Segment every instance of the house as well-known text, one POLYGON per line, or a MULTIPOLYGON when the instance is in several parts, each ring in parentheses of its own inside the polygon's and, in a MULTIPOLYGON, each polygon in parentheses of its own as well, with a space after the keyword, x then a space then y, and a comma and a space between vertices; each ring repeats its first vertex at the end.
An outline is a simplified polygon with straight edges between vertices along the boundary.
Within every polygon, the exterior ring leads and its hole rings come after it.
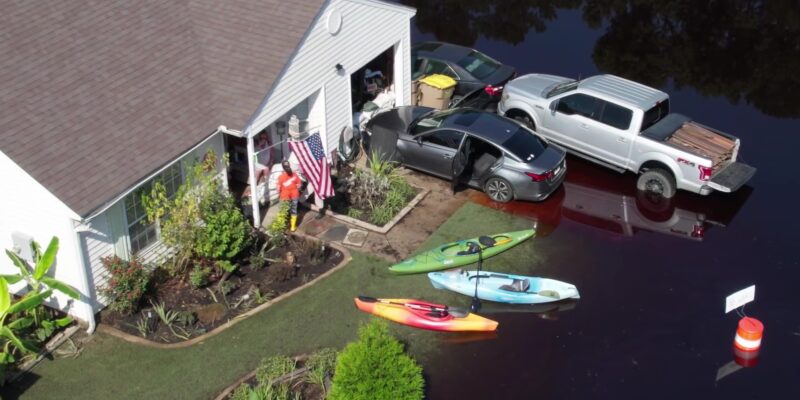
MULTIPOLYGON (((343 127, 349 126, 365 73, 379 69, 394 85, 398 105, 410 104, 410 21, 416 10, 381 0, 180 0, 164 2, 133 2, 117 0, 99 2, 45 1, 7 3, 0 18, 0 54, 0 124, 0 247, 17 251, 25 258, 30 240, 46 245, 52 236, 59 236, 61 244, 54 269, 55 277, 78 288, 84 295, 80 302, 69 304, 61 297, 54 304, 94 328, 94 315, 106 302, 97 294, 107 275, 99 259, 115 254, 128 259, 132 253, 148 261, 156 260, 166 251, 159 241, 159 227, 146 221, 139 197, 158 177, 171 188, 181 184, 187 165, 210 149, 232 156, 232 177, 254 186, 260 170, 289 155, 283 141, 289 119, 294 116, 304 127, 320 132, 327 155, 336 150, 343 127), (258 134, 271 144, 259 153, 254 139, 258 134)), ((0 273, 14 272, 10 261, 0 263, 0 273)), ((254 201, 254 220, 259 223, 259 208, 254 201)), ((229 175, 220 164, 220 174, 225 180, 229 175)))

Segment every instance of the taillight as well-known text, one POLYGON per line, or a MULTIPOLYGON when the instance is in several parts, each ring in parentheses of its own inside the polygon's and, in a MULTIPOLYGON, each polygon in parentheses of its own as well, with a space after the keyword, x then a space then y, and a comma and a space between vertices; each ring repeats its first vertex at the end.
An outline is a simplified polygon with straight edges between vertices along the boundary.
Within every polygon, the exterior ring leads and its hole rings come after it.
POLYGON ((700 172, 699 177, 700 181, 706 181, 710 179, 712 172, 712 168, 699 165, 698 168, 700 172))
POLYGON ((691 237, 698 238, 703 238, 705 229, 703 225, 702 224, 700 225, 694 225, 693 229, 691 233, 691 237))
POLYGON ((549 179, 553 177, 554 173, 551 169, 550 171, 547 171, 542 174, 537 174, 530 172, 526 172, 525 174, 531 178, 533 182, 541 182, 549 179))
POLYGON ((491 96, 495 96, 501 94, 503 89, 503 86, 497 86, 487 85, 484 89, 486 93, 490 95, 491 96))

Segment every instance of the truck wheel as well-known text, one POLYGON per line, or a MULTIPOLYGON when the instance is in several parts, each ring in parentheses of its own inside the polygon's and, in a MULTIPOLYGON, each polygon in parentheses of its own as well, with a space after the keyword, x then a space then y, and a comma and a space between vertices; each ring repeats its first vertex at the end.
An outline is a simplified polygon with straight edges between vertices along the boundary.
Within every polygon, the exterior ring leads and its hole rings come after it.
POLYGON ((663 196, 665 198, 672 198, 676 192, 676 185, 673 176, 665 170, 656 168, 646 171, 639 176, 637 183, 637 190, 649 192, 663 196))
POLYGON ((484 185, 484 192, 494 201, 501 203, 506 203, 512 200, 514 196, 513 193, 513 186, 506 180, 499 177, 490 177, 484 185))
POLYGON ((536 131, 535 123, 533 121, 527 114, 522 114, 520 115, 515 115, 513 119, 518 121, 522 123, 525 126, 534 131, 536 131))

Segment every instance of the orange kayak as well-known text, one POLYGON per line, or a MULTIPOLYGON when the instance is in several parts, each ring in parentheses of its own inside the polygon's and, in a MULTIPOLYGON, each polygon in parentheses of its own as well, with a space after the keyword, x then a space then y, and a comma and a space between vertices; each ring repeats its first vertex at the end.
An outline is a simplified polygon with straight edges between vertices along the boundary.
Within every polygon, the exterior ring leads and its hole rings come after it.
POLYGON ((443 305, 410 299, 382 299, 360 296, 354 299, 356 306, 359 310, 403 324, 418 328, 440 331, 469 331, 490 332, 496 330, 498 322, 464 311, 456 309, 443 305))

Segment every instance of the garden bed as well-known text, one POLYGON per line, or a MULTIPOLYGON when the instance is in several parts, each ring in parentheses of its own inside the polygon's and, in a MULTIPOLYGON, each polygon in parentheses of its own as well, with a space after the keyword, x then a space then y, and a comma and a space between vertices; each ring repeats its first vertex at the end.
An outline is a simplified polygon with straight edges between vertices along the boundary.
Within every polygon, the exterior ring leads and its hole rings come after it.
MULTIPOLYGON (((349 224, 380 233, 386 233, 421 201, 428 192, 424 189, 412 186, 406 182, 405 178, 398 174, 395 165, 386 162, 372 161, 371 167, 360 169, 348 164, 342 166, 334 180, 336 195, 327 202, 330 216, 349 224)), ((313 211, 319 211, 315 205, 308 205, 313 211)))
MULTIPOLYGON (((149 290, 140 302, 141 308, 135 313, 125 314, 107 309, 100 313, 99 322, 123 332, 155 343, 180 343, 205 334, 268 301, 305 284, 339 264, 343 259, 342 252, 322 242, 297 236, 289 236, 285 245, 273 248, 265 253, 266 258, 272 261, 259 268, 252 264, 249 257, 238 257, 234 260, 239 266, 232 275, 223 281, 211 282, 206 288, 194 288, 185 275, 171 277, 156 270, 149 290)), ((259 242, 267 239, 262 237, 259 242)))

